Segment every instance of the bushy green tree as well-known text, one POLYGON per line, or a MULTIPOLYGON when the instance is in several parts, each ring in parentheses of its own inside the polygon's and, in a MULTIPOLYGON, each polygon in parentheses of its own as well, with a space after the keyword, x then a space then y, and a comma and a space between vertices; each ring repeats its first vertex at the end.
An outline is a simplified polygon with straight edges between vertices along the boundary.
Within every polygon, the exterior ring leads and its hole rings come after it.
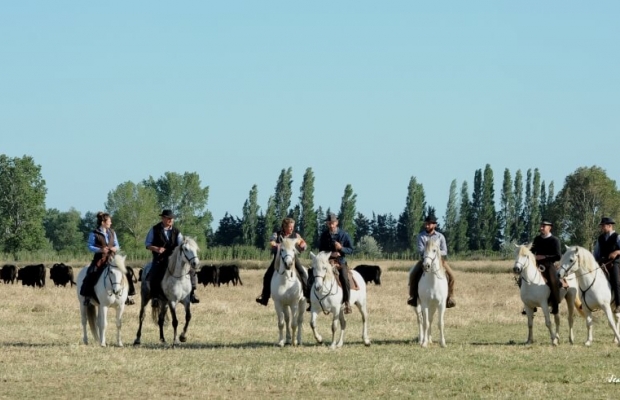
POLYGON ((47 190, 41 172, 41 167, 35 163, 33 157, 12 158, 0 153, 0 250, 15 254, 20 251, 30 251, 48 247, 43 226, 43 220, 46 212, 45 201, 47 190))
POLYGON ((158 216, 161 211, 157 201, 157 195, 154 189, 146 186, 142 183, 136 184, 130 181, 128 181, 119 185, 113 190, 109 192, 105 206, 106 211, 112 216, 113 228, 117 234, 122 249, 127 250, 134 250, 143 249, 146 235, 152 226, 160 220, 158 216))
POLYGON ((55 251, 64 251, 72 253, 86 252, 86 243, 80 230, 81 216, 79 212, 73 208, 66 212, 61 212, 55 208, 47 210, 43 221, 46 236, 55 251))

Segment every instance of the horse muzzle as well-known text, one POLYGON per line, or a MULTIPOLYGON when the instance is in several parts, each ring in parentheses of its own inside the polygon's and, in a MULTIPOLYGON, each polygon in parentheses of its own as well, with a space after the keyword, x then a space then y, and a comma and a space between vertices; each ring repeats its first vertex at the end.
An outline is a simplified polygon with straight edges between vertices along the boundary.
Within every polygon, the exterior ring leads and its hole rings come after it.
POLYGON ((522 271, 522 267, 515 265, 513 268, 513 273, 516 274, 520 274, 522 271))

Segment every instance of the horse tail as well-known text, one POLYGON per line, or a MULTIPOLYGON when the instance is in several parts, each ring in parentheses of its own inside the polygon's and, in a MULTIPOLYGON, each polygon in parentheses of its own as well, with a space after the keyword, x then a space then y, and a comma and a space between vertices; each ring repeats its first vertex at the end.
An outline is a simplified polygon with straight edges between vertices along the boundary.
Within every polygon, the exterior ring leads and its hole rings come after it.
POLYGON ((90 305, 86 307, 86 309, 87 317, 90 329, 95 341, 99 341, 99 334, 98 327, 96 322, 97 316, 97 314, 95 306, 91 305, 90 305))
POLYGON ((576 296, 575 299, 575 307, 577 311, 581 316, 581 317, 585 318, 586 316, 583 310, 583 306, 579 296, 576 296))
POLYGON ((151 304, 152 304, 151 311, 151 316, 153 321, 155 325, 158 325, 158 320, 160 312, 161 306, 160 304, 161 300, 160 300, 155 303, 154 305, 152 301, 151 304))

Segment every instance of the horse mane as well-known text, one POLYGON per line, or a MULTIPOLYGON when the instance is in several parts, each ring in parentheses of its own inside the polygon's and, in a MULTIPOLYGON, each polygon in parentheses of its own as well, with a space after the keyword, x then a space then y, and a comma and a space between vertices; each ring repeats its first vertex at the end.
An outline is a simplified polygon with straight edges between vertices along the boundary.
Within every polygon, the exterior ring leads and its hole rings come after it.
POLYGON ((530 257, 534 257, 534 255, 531 251, 530 248, 530 244, 525 244, 517 247, 516 251, 517 255, 516 253, 517 258, 523 256, 530 257))
POLYGON ((113 262, 110 264, 114 267, 118 268, 123 274, 123 275, 127 274, 127 271, 125 263, 126 256, 118 255, 120 254, 115 254, 113 258, 113 262))
MULTIPOLYGON (((329 258, 331 254, 331 252, 326 251, 322 251, 317 255, 315 259, 317 264, 326 264, 325 271, 326 269, 326 276, 330 276, 331 278, 335 278, 334 273, 332 266, 329 262, 329 258)), ((314 268, 314 263, 313 266, 314 268)))
POLYGON ((570 250, 574 251, 578 259, 578 263, 580 267, 582 266, 587 272, 591 272, 598 268, 598 264, 595 259, 591 252, 584 248, 580 246, 573 246, 570 250))
POLYGON ((284 238, 281 244, 282 248, 284 248, 287 250, 292 250, 294 253, 296 257, 298 253, 296 246, 298 239, 294 238, 284 238))
POLYGON ((186 236, 188 237, 184 237, 182 242, 180 243, 174 248, 172 253, 170 257, 169 256, 169 261, 176 258, 181 250, 180 250, 183 245, 188 244, 192 247, 196 248, 196 250, 200 250, 196 242, 193 238, 186 236))

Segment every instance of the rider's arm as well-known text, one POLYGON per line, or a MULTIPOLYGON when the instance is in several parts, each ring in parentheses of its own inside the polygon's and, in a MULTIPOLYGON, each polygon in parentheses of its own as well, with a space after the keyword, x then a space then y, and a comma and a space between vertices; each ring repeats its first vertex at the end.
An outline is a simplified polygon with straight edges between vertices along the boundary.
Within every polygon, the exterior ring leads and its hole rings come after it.
POLYGON ((421 258, 424 253, 424 249, 425 245, 424 235, 421 233, 417 235, 417 247, 419 254, 421 258))
POLYGON ((343 232, 342 237, 341 248, 339 252, 344 255, 349 255, 353 253, 353 246, 349 235, 345 232, 343 232))
POLYGON ((447 257, 447 247, 446 240, 444 235, 442 235, 441 234, 439 243, 440 251, 442 257, 447 257))
POLYGON ((95 236, 94 232, 90 232, 89 235, 87 242, 87 246, 89 251, 95 253, 100 253, 102 248, 95 246, 95 236))
POLYGON ((593 254, 597 262, 600 262, 601 260, 600 254, 600 250, 598 245, 598 241, 594 244, 593 254))

